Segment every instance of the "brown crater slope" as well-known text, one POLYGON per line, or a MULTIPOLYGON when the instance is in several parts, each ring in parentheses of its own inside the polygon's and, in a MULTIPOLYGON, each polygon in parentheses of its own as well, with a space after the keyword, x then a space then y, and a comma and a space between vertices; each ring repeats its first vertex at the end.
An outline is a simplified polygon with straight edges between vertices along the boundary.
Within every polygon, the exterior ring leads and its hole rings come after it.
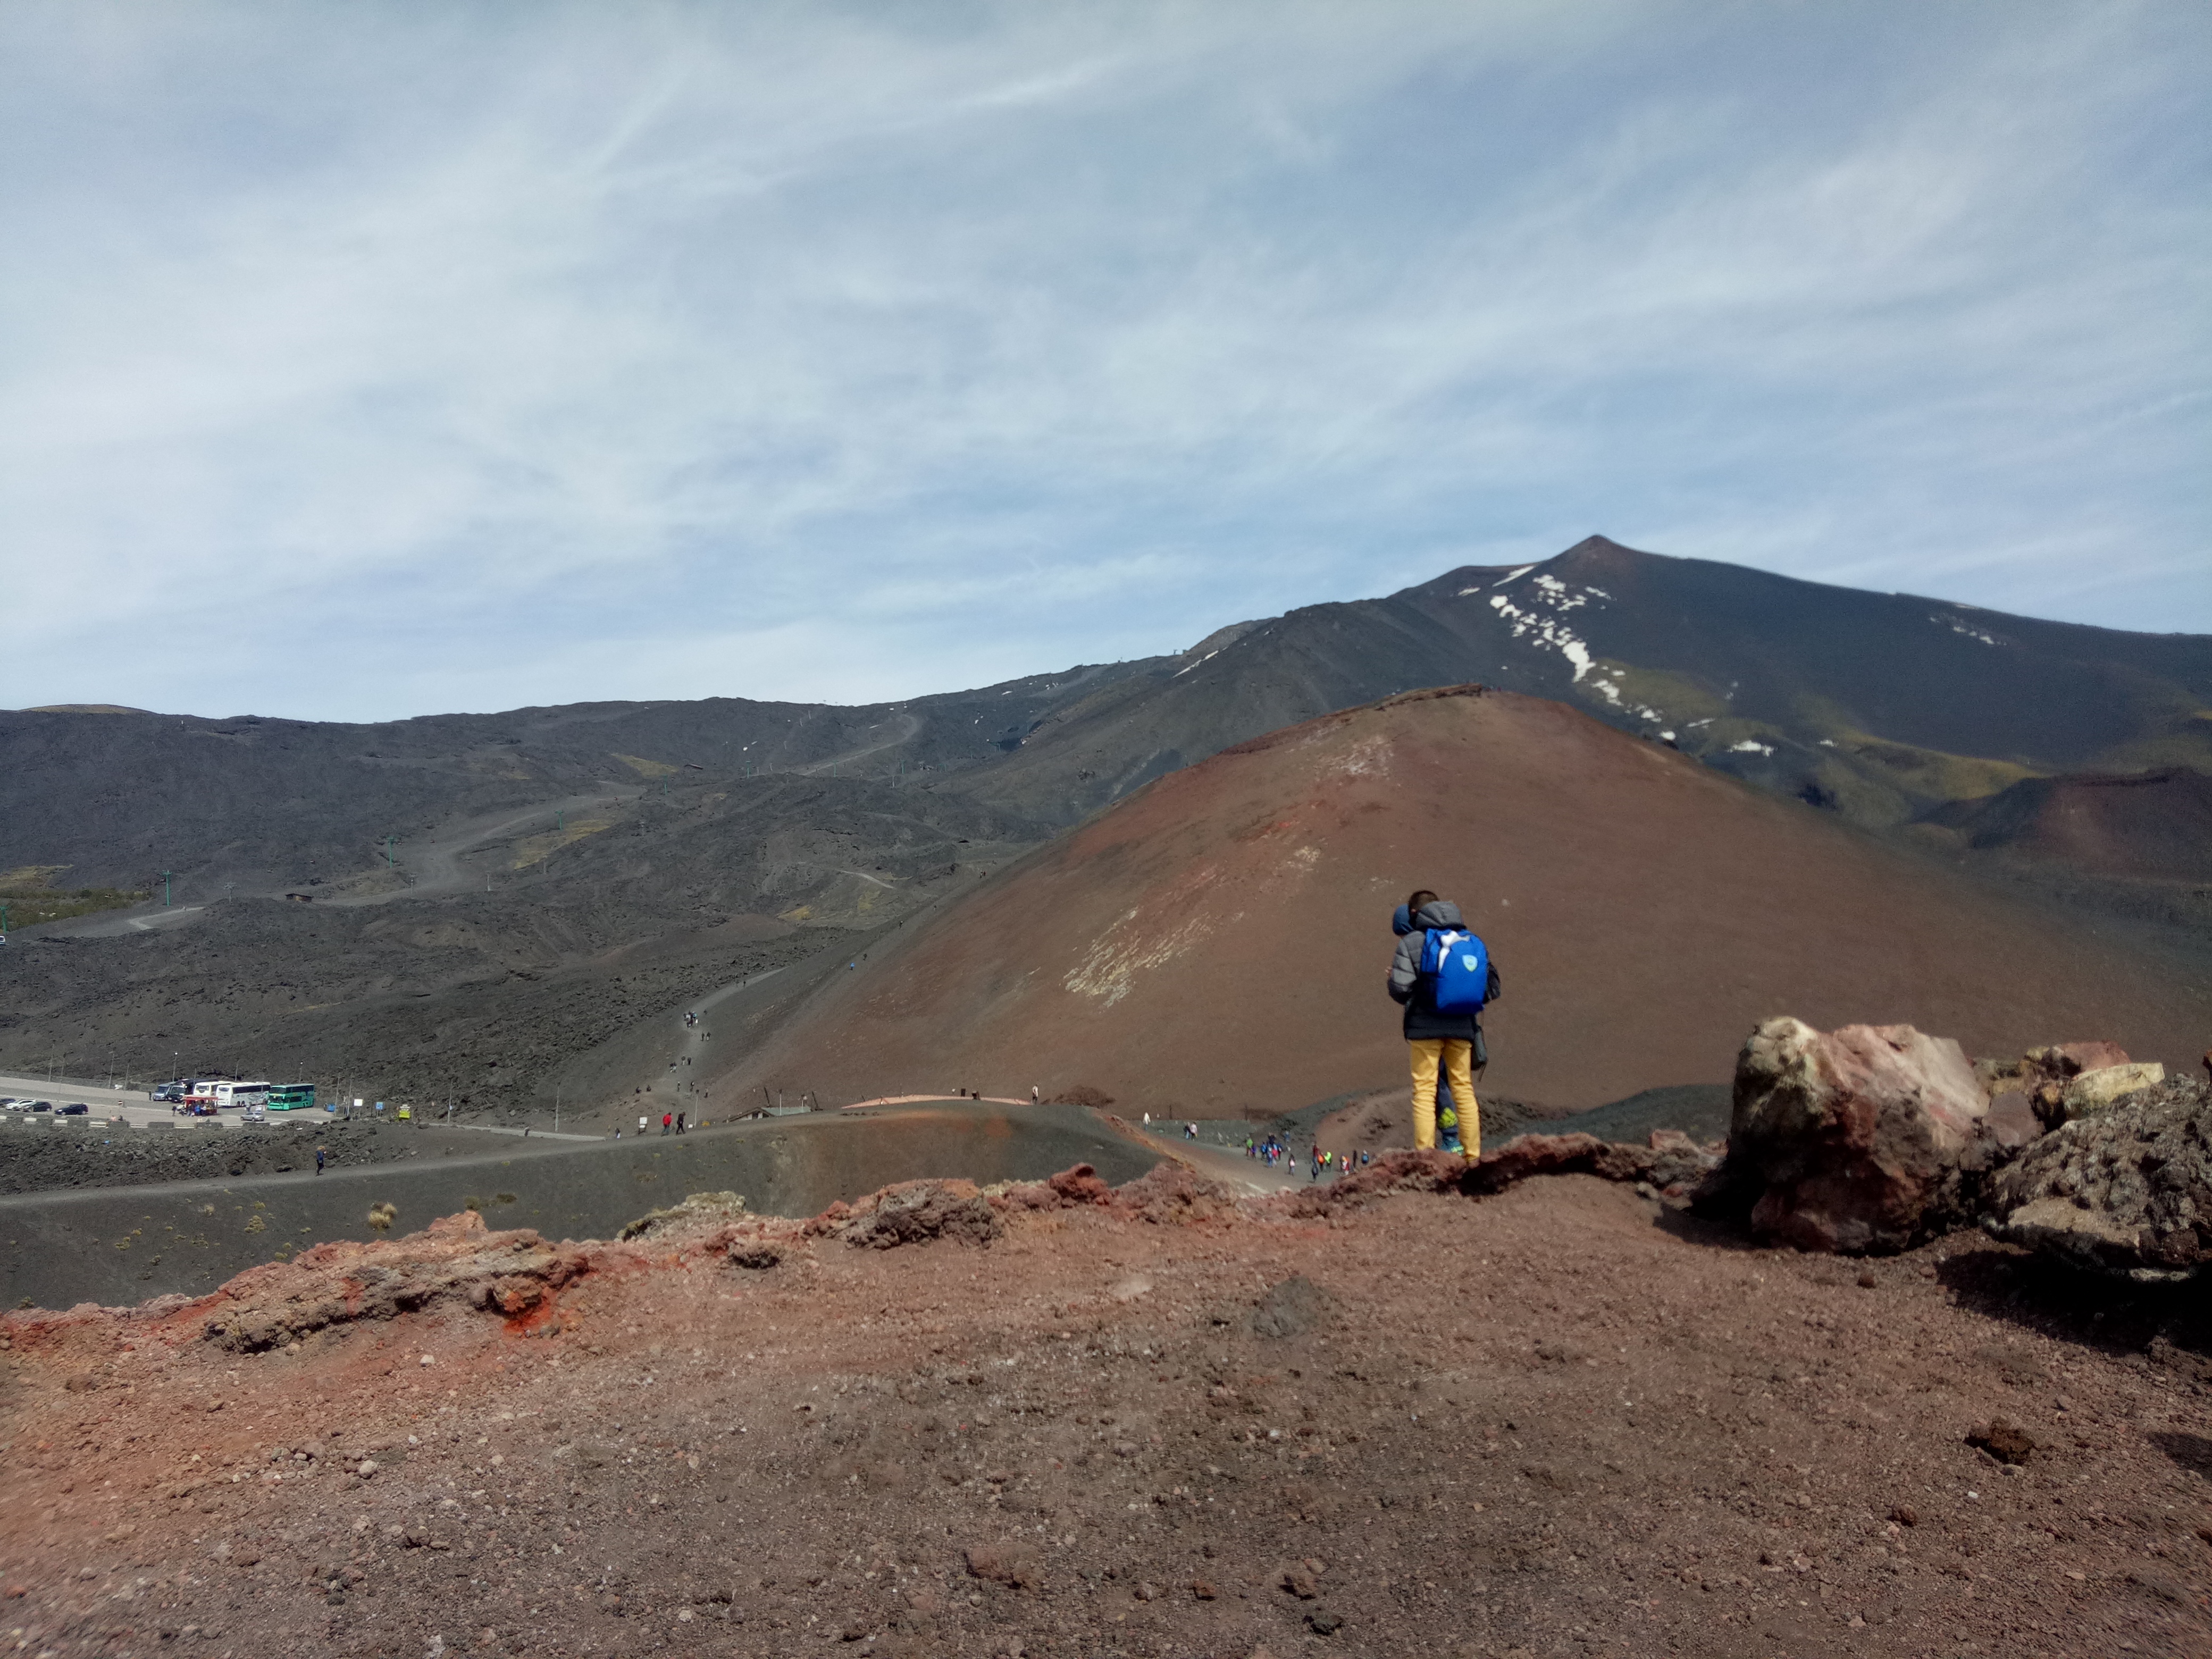
POLYGON ((1654 1085, 1725 1079, 1727 1060, 1758 1018, 1784 1010, 1819 1025, 1903 1023, 1956 1034, 1973 1053, 2016 1053, 2055 1028, 2104 1036, 2173 1064, 2203 1048, 2212 1002, 2202 970, 2142 953, 1958 881, 1937 867, 1548 701, 1464 688, 1396 697, 1253 740, 1169 777, 1046 847, 824 988, 796 1017, 731 1068, 737 1085, 812 1088, 830 1101, 928 1088, 978 1087, 994 1096, 1094 1084, 1133 1108, 1206 1116, 1280 1109, 1389 1082, 1403 1065, 1397 1011, 1383 994, 1391 907, 1418 884, 1453 896, 1491 943, 1507 993, 1491 1014, 1489 1090, 1566 1109, 1597 1104, 1654 1085))
POLYGON ((2183 767, 2127 775, 2081 775, 2025 780, 1988 799, 1952 804, 1929 815, 1929 821, 1960 832, 1976 851, 1997 850, 2094 875, 2199 882, 2212 880, 2212 776, 2183 767))

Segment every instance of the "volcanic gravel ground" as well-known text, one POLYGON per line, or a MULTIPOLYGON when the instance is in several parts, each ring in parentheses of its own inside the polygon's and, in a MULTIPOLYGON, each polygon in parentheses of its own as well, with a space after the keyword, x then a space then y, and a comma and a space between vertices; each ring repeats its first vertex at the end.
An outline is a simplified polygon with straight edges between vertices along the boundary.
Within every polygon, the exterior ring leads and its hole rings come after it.
POLYGON ((2202 1654, 2212 1649, 2207 1402, 2197 1349, 2144 1323, 2174 1310, 2056 1280, 2027 1258, 1975 1237, 1866 1264, 1744 1249, 1590 1177, 1534 1180, 1492 1200, 1403 1195, 1297 1221, 1279 1199, 1170 1225, 1099 1208, 1015 1216, 997 1243, 861 1249, 780 1223, 781 1263, 746 1270, 669 1239, 562 1290, 556 1316, 514 1322, 459 1310, 349 1326, 257 1357, 220 1352, 186 1316, 10 1327, 0 1635, 30 1654, 791 1654, 1231 1656, 1319 1654, 1830 1656, 2202 1654), (2010 1472, 1966 1438, 1998 1415, 2034 1443, 2010 1472))
POLYGON ((331 1168, 392 1162, 416 1157, 514 1155, 526 1150, 549 1150, 567 1143, 472 1132, 325 1120, 319 1115, 312 1125, 159 1130, 0 1132, 0 1193, 118 1186, 272 1174, 313 1169, 315 1147, 323 1146, 331 1168))

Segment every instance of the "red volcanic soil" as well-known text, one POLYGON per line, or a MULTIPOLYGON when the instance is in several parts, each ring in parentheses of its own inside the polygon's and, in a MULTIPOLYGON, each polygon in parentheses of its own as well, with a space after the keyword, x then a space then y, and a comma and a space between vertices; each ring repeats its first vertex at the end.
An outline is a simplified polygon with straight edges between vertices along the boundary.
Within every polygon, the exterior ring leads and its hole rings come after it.
POLYGON ((1850 1023, 1908 1024, 1957 1036, 1972 1054, 2013 1054, 2055 1030, 2110 1038, 2140 1057, 2190 1061, 2205 1045, 2212 994, 2203 975, 2051 923, 2025 905, 1964 885, 1935 866, 1546 700, 1468 690, 1412 695, 1291 727, 1172 775, 1033 854, 833 983, 731 1073, 738 1088, 811 1088, 831 1100, 969 1084, 1008 1097, 1084 1082, 1155 1114, 1214 1117, 1283 1109, 1394 1082, 1404 1066, 1397 1008, 1384 995, 1391 908, 1418 885, 1454 898, 1491 944, 1506 991, 1486 1020, 1493 1059, 1484 1087, 1558 1109, 1588 1108, 1656 1085, 1726 1079, 1744 1034, 1760 1018, 1787 1012, 1826 1030, 1850 1023))
MULTIPOLYGON (((1158 1656, 1680 1654, 1722 1658, 2212 1652, 2203 1333, 2104 1287, 2086 1297, 2020 1254, 1972 1235, 1867 1264, 1744 1249, 1590 1176, 1536 1179, 1489 1200, 1401 1192, 1334 1207, 1316 1194, 1235 1203, 1152 1176, 1109 1201, 1006 1215, 993 1242, 865 1248, 798 1222, 706 1218, 627 1244, 552 1247, 463 1218, 423 1235, 255 1271, 215 1299, 0 1319, 0 1637, 28 1655, 615 1655, 1158 1656)), ((950 1183, 931 1200, 950 1224, 983 1202, 950 1183)))
POLYGON ((1987 799, 1954 804, 1933 814, 1933 821, 1961 832, 1978 850, 2001 849, 2019 856, 2054 862, 2071 870, 2120 877, 2212 881, 2212 775, 2179 768, 2162 771, 2122 775, 2084 775, 2026 780, 1987 799))

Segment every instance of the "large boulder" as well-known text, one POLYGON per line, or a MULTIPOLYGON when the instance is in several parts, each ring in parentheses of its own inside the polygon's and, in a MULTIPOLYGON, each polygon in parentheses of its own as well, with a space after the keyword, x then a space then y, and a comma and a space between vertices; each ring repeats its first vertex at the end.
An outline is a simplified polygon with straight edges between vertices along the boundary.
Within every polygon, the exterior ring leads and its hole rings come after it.
POLYGON ((2037 1142, 1993 1182, 1989 1231, 2080 1266, 2148 1281, 2196 1277, 2212 1254, 2212 1086, 2179 1079, 2132 1092, 2108 1110, 2069 1122, 2037 1142))
POLYGON ((1749 1198, 1753 1230, 1808 1250, 1850 1253, 1902 1250, 1948 1219, 1960 1164, 1986 1159, 1991 1139, 1983 1132, 1989 1105, 1982 1083, 1955 1040, 1929 1036, 1911 1026, 1850 1026, 1826 1034, 1791 1018, 1767 1019, 1752 1033, 1738 1059, 1727 1164, 1720 1178, 1740 1199, 1749 1198))

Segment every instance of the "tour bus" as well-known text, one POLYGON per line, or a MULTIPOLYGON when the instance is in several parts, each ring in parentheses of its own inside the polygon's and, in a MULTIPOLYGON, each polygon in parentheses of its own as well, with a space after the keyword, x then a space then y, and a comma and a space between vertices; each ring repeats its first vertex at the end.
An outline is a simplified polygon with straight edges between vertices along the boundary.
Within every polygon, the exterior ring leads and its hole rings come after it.
POLYGON ((289 1083, 270 1085, 268 1090, 267 1106, 270 1111, 283 1111, 295 1109, 311 1109, 317 1104, 315 1085, 311 1083, 289 1083))
POLYGON ((207 1080, 198 1083, 185 1098, 185 1109, 200 1115, 234 1107, 267 1108, 270 1086, 266 1081, 207 1080))

